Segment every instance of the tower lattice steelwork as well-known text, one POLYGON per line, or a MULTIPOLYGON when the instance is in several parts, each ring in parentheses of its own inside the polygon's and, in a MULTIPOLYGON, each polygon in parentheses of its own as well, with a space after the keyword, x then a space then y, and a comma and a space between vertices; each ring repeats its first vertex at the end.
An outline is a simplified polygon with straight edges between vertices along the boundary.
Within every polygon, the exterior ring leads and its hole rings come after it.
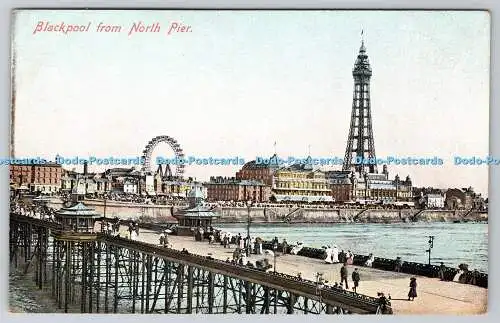
POLYGON ((365 162, 369 160, 375 160, 375 151, 370 103, 370 80, 372 73, 363 39, 361 45, 353 70, 354 86, 354 92, 351 119, 350 127, 343 166, 344 171, 352 170, 359 174, 368 173, 378 173, 376 163, 370 164, 365 162))

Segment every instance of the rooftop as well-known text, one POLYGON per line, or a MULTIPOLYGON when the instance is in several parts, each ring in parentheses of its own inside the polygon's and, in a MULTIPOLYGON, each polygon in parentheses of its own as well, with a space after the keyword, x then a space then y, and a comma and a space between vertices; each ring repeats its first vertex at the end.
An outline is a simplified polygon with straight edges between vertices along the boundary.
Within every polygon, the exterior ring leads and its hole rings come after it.
POLYGON ((96 212, 94 208, 90 208, 86 206, 82 203, 81 202, 69 207, 64 207, 57 211, 56 214, 60 216, 78 216, 97 217, 101 217, 100 213, 96 212))
POLYGON ((212 211, 211 208, 204 206, 198 205, 191 208, 180 211, 177 215, 177 216, 184 217, 214 217, 220 217, 220 215, 212 211))

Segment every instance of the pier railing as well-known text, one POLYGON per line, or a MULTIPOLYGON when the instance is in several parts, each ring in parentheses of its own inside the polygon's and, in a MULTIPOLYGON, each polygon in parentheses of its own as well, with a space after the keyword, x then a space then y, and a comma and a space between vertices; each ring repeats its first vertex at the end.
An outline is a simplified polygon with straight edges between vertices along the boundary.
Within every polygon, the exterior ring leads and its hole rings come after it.
MULTIPOLYGON (((439 277, 440 266, 404 261, 402 261, 400 272, 403 273, 428 277, 435 278, 439 277)), ((482 272, 469 270, 464 272, 460 277, 459 282, 474 285, 488 289, 488 274, 482 272)), ((376 257, 371 267, 373 268, 388 271, 395 271, 397 263, 395 259, 391 259, 376 257)), ((303 247, 298 253, 299 256, 323 260, 326 256, 325 250, 319 248, 303 247)), ((444 280, 449 281, 453 281, 455 277, 460 271, 458 268, 445 267, 444 272, 444 280)), ((152 230, 162 230, 172 225, 170 224, 154 224, 140 223, 140 226, 152 230)), ((370 256, 367 255, 354 255, 353 265, 363 266, 370 256)), ((273 242, 269 241, 263 241, 263 249, 269 250, 273 250, 273 242)), ((283 246, 280 242, 276 251, 283 252, 283 246)), ((289 253, 294 246, 288 245, 287 252, 289 253)), ((205 238, 208 239, 209 232, 205 232, 205 238)))
MULTIPOLYGON (((399 272, 409 274, 435 278, 439 277, 440 266, 403 261, 399 272)), ((477 271, 464 271, 458 282, 460 282, 486 288, 488 287, 488 274, 477 271)), ((397 263, 396 259, 390 259, 375 257, 372 268, 389 271, 395 271, 397 263)), ((326 259, 326 253, 324 249, 313 248, 307 247, 303 247, 298 253, 297 255, 316 259, 326 259)), ((460 269, 457 268, 445 267, 444 272, 444 280, 453 281, 456 275, 459 273, 460 269)), ((363 266, 370 256, 365 255, 354 255, 353 263, 354 265, 363 266)), ((269 241, 265 241, 263 244, 263 249, 273 250, 273 243, 269 241)), ((278 244, 278 251, 283 252, 283 248, 282 244, 278 244)), ((287 252, 290 252, 293 246, 287 246, 287 252)))
MULTIPOLYGON (((258 269, 172 249, 160 247, 143 242, 102 234, 67 232, 61 230, 61 226, 55 222, 10 214, 10 265, 17 269, 21 265, 26 271, 30 268, 40 289, 44 287, 50 288, 58 306, 68 313, 76 304, 82 313, 100 312, 109 313, 222 313, 299 314, 378 314, 382 306, 379 299, 342 290, 284 274, 266 272, 258 269)), ((391 312, 390 307, 386 307, 387 313, 391 312)))

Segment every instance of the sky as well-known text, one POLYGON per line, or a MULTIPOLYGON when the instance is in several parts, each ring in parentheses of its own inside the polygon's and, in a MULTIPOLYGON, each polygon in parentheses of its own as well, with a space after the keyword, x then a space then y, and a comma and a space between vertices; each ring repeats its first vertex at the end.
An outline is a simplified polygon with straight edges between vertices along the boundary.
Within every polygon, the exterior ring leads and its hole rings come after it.
MULTIPOLYGON (((138 157, 150 139, 161 134, 175 137, 187 156, 223 158, 239 157, 247 161, 276 152, 281 156, 331 158, 344 156, 350 121, 353 91, 352 69, 360 47, 362 30, 373 73, 371 80, 371 104, 376 157, 441 157, 445 161, 443 166, 389 166, 390 175, 410 176, 415 186, 431 186, 443 188, 473 186, 479 193, 488 194, 488 168, 484 166, 455 166, 453 156, 486 158, 489 151, 489 96, 490 18, 487 12, 432 11, 62 11, 18 11, 14 14, 13 47, 15 58, 15 157, 41 157, 52 159, 58 154, 65 157, 138 157), (91 26, 87 32, 33 32, 39 23, 91 26), (128 33, 133 24, 140 22, 145 25, 159 23, 160 33, 128 33), (98 23, 121 27, 121 32, 97 32, 98 23), (188 32, 167 33, 172 23, 189 26, 188 32)), ((233 176, 240 166, 191 166, 186 167, 186 175, 205 181, 211 176, 233 176)), ((153 156, 174 157, 167 144, 158 145, 153 156)))

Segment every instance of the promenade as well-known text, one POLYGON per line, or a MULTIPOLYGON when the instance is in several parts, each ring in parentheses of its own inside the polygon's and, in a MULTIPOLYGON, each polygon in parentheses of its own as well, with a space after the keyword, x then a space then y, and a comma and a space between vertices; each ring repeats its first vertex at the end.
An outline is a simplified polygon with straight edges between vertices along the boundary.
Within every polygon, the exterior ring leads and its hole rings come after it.
MULTIPOLYGON (((487 309, 487 298, 488 290, 477 286, 462 284, 454 282, 443 282, 436 278, 416 276, 418 285, 417 289, 418 297, 413 301, 407 301, 408 287, 411 275, 400 273, 384 271, 365 267, 349 266, 349 287, 352 288, 351 274, 355 267, 359 269, 361 280, 358 292, 373 297, 377 297, 377 292, 383 292, 391 295, 394 314, 429 314, 468 315, 485 313, 487 309)), ((276 269, 280 272, 295 275, 300 272, 305 279, 316 280, 316 273, 320 272, 329 283, 340 282, 340 270, 341 264, 326 264, 321 260, 291 255, 278 255, 276 262, 276 269)), ((175 236, 169 236, 169 241, 175 249, 181 250, 185 247, 189 252, 205 256, 209 254, 214 258, 224 260, 228 258, 232 259, 234 248, 228 249, 218 244, 211 245, 206 242, 196 242, 193 237, 175 236)), ((141 229, 138 240, 157 245, 159 244, 159 234, 151 230, 141 229)), ((248 260, 252 262, 265 258, 265 255, 252 255, 248 260)), ((120 236, 128 237, 127 227, 123 226, 120 229, 120 236)), ((272 265, 274 260, 272 256, 267 257, 272 265)))

